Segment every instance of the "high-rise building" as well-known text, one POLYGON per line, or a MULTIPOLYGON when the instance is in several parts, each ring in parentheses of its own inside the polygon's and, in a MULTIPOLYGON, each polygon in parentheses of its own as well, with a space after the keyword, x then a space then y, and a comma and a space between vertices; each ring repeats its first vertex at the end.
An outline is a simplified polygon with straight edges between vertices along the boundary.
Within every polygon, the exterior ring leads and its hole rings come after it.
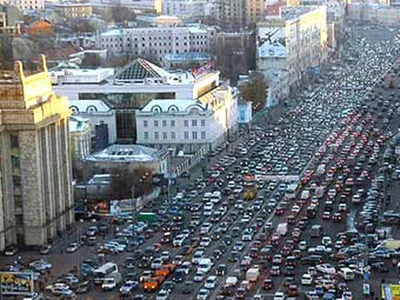
POLYGON ((74 221, 74 206, 72 194, 72 179, 71 158, 69 138, 69 120, 70 112, 67 98, 56 96, 53 91, 50 77, 47 71, 45 56, 41 56, 40 64, 41 72, 31 75, 25 75, 22 62, 15 62, 14 71, 0 71, 0 115, 1 119, 0 138, 0 170, 1 174, 0 189, 0 249, 12 244, 17 244, 23 247, 32 247, 42 245, 49 242, 60 232, 66 229, 74 221))
POLYGON ((219 0, 218 5, 219 3, 218 12, 218 19, 223 27, 226 28, 238 29, 243 28, 246 26, 247 19, 246 15, 247 9, 247 4, 248 0, 219 0))
POLYGON ((247 22, 250 23, 254 23, 252 24, 259 22, 263 20, 265 16, 265 0, 248 0, 247 11, 247 22))
POLYGON ((44 8, 44 0, 8 0, 9 4, 16 6, 20 10, 43 10, 44 8))

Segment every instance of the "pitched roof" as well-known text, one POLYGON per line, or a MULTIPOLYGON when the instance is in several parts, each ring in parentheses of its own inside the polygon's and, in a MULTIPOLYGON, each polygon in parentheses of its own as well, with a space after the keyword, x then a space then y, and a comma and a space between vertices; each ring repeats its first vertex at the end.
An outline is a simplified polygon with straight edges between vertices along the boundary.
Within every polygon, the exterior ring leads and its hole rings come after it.
POLYGON ((124 81, 128 82, 134 80, 152 78, 162 78, 170 75, 168 72, 144 59, 140 58, 135 59, 123 69, 115 78, 118 81, 124 81))

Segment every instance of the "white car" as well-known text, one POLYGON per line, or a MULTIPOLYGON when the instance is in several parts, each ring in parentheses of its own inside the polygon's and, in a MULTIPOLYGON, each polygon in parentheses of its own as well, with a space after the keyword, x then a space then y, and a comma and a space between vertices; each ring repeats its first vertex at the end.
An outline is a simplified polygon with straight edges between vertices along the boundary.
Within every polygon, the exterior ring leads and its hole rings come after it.
POLYGON ((286 298, 285 294, 282 292, 276 292, 274 296, 273 300, 285 300, 286 298))
POLYGON ((156 300, 167 300, 169 297, 169 292, 167 290, 161 289, 163 290, 160 290, 156 297, 156 300))
POLYGON ((209 290, 204 288, 203 288, 201 289, 200 289, 197 295, 197 298, 195 299, 200 300, 206 300, 208 298, 209 294, 209 290))
POLYGON ((210 245, 211 241, 212 241, 210 237, 202 237, 200 241, 200 246, 204 247, 208 247, 210 245))
POLYGON ((193 279, 194 282, 201 282, 203 281, 205 276, 203 272, 196 272, 193 279))
POLYGON ((209 276, 206 281, 204 287, 207 289, 214 289, 216 287, 217 283, 217 277, 215 276, 209 276))
POLYGON ((173 242, 173 246, 176 247, 181 247, 183 244, 185 240, 185 236, 181 234, 179 235, 178 235, 174 238, 173 242))
POLYGON ((347 210, 347 205, 345 203, 341 203, 340 205, 339 203, 338 211, 341 212, 346 212, 347 210))
POLYGON ((204 257, 204 253, 206 253, 202 250, 197 250, 194 254, 192 258, 192 264, 196 265, 199 264, 200 260, 204 257))
POLYGON ((67 246, 66 251, 68 253, 72 253, 76 251, 77 251, 78 247, 78 243, 74 242, 72 243, 71 243, 67 246))
POLYGON ((306 250, 307 250, 308 246, 308 245, 307 241, 303 240, 301 241, 300 241, 299 245, 299 249, 303 251, 306 250))
POLYGON ((327 247, 331 246, 332 244, 332 239, 328 236, 324 236, 322 239, 321 244, 327 247))
POLYGON ((316 270, 321 273, 326 274, 332 275, 336 273, 336 269, 331 265, 329 264, 319 264, 321 265, 316 265, 316 270))
POLYGON ((313 281, 313 277, 310 274, 306 273, 304 274, 303 275, 301 279, 301 284, 304 285, 311 285, 313 281))

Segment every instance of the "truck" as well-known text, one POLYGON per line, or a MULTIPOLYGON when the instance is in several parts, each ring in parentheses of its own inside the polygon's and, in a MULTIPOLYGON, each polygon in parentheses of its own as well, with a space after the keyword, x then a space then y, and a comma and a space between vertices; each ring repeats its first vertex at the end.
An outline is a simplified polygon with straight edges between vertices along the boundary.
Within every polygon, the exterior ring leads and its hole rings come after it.
POLYGON ((143 222, 152 223, 157 222, 157 215, 155 213, 149 212, 139 212, 141 213, 137 214, 137 218, 136 218, 138 222, 143 222))
POLYGON ((164 264, 159 268, 155 271, 153 276, 144 280, 142 284, 142 287, 144 291, 149 292, 155 292, 162 284, 168 277, 168 276, 172 274, 176 267, 176 265, 172 264, 164 264))
POLYGON ((102 285, 102 289, 105 291, 110 291, 115 289, 121 285, 123 278, 122 279, 122 274, 119 272, 115 273, 113 273, 108 276, 105 278, 104 279, 102 285))
POLYGON ((279 225, 278 223, 277 229, 277 233, 282 236, 285 236, 287 234, 288 230, 288 223, 280 223, 279 225))
POLYGON ((250 282, 256 282, 258 279, 260 275, 260 272, 258 268, 251 267, 253 268, 248 269, 246 273, 246 280, 250 282))

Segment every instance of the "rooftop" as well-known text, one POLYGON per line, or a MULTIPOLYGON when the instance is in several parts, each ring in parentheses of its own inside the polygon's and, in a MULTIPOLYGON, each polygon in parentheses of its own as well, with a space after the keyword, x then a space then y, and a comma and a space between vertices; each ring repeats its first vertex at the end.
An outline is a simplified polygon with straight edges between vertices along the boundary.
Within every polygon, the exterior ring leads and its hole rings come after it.
POLYGON ((293 20, 299 17, 304 14, 314 10, 319 7, 313 6, 282 6, 281 9, 280 15, 282 19, 287 20, 293 20))
POLYGON ((155 99, 151 101, 140 111, 143 112, 152 112, 155 107, 159 108, 160 112, 171 112, 171 109, 176 109, 173 111, 178 112, 182 112, 186 111, 189 107, 194 106, 198 106, 204 110, 206 109, 204 105, 199 101, 192 99, 155 99))
POLYGON ((77 113, 82 112, 80 113, 86 112, 90 113, 95 112, 106 112, 110 111, 110 108, 104 101, 100 100, 71 100, 69 101, 70 105, 70 109, 74 112, 77 113))
POLYGON ((286 49, 282 44, 277 41, 276 41, 272 43, 264 42, 258 49, 258 54, 260 58, 269 58, 267 57, 276 58, 283 58, 287 56, 286 49))
POLYGON ((99 152, 90 155, 85 158, 85 160, 92 161, 104 161, 127 162, 140 162, 157 161, 159 157, 160 152, 156 149, 151 148, 139 145, 123 145, 115 144, 117 145, 112 145, 105 149, 99 152))
POLYGON ((172 61, 184 61, 182 62, 188 61, 192 61, 205 60, 212 59, 212 56, 206 53, 200 52, 183 52, 185 53, 171 54, 167 54, 164 58, 163 60, 172 61))
POLYGON ((127 81, 142 79, 151 78, 161 78, 165 77, 169 75, 169 73, 161 68, 151 63, 146 60, 141 58, 137 58, 137 59, 132 61, 131 63, 124 67, 122 71, 115 77, 116 80, 127 81))
POLYGON ((122 30, 120 29, 114 29, 104 32, 101 33, 101 37, 109 37, 118 36, 122 36, 122 30))

